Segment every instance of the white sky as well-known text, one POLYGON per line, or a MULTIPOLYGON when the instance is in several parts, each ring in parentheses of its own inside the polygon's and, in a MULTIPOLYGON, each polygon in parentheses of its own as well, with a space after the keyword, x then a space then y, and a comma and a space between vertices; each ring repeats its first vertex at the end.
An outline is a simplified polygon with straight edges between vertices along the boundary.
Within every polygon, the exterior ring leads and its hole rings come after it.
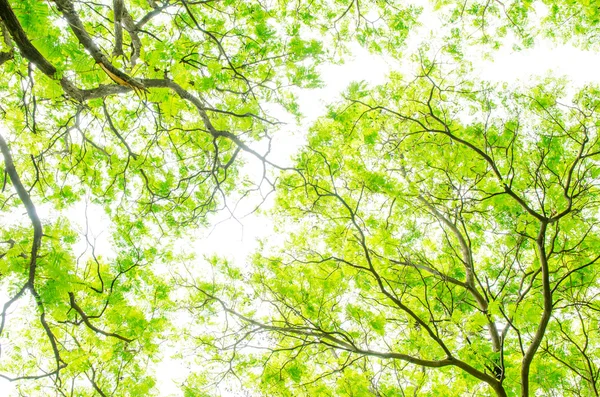
MULTIPOLYGON (((577 87, 589 82, 600 83, 600 74, 596 71, 600 62, 600 54, 580 50, 571 46, 558 46, 544 40, 532 48, 517 53, 506 47, 495 53, 493 60, 475 62, 475 71, 482 79, 499 82, 529 81, 532 76, 543 76, 551 72, 556 76, 567 76, 577 87)), ((290 164, 289 158, 303 143, 306 130, 314 120, 325 112, 325 105, 338 99, 339 94, 352 81, 363 80, 373 85, 383 83, 391 67, 388 61, 372 55, 361 49, 357 49, 353 58, 343 65, 328 65, 321 68, 323 80, 326 84, 325 88, 303 92, 298 96, 302 113, 307 117, 302 126, 290 126, 279 133, 273 140, 273 152, 278 154, 271 159, 279 164, 290 164)), ((234 219, 225 220, 214 227, 211 233, 205 232, 206 237, 201 240, 198 249, 199 253, 224 255, 242 266, 245 259, 257 246, 257 239, 268 236, 272 230, 269 221, 256 215, 240 219, 241 223, 234 219)), ((183 380, 186 370, 181 363, 166 359, 157 369, 159 387, 163 396, 180 394, 177 385, 170 380, 183 380)), ((17 395, 13 384, 0 379, 0 395, 17 395)), ((103 233, 100 226, 104 222, 96 221, 91 232, 99 237, 98 243, 103 245, 102 236, 108 236, 108 232, 103 233)), ((6 300, 6 295, 0 291, 0 303, 6 300)), ((243 215, 243 208, 238 215, 243 215)))

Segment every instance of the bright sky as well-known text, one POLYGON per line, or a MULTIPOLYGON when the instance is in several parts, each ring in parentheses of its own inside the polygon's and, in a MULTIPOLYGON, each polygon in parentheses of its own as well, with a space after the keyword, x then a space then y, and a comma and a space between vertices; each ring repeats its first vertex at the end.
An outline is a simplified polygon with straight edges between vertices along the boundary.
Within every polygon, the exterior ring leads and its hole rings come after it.
MULTIPOLYGON (((597 71, 597 65, 600 65, 600 54, 584 51, 568 46, 555 46, 548 42, 541 42, 534 48, 516 53, 507 47, 494 54, 494 61, 480 61, 475 64, 476 71, 482 79, 500 82, 529 81, 532 75, 542 76, 550 72, 558 76, 566 75, 577 87, 589 82, 600 83, 600 75, 597 71)), ((352 60, 343 65, 331 65, 322 67, 322 80, 327 84, 324 88, 301 93, 299 99, 301 110, 307 117, 302 126, 289 125, 274 138, 273 146, 275 155, 272 160, 279 164, 290 164, 289 158, 303 143, 305 134, 310 123, 325 112, 325 105, 337 99, 339 94, 353 80, 364 80, 371 84, 383 83, 392 66, 383 58, 374 56, 358 48, 352 60)), ((257 246, 257 239, 269 235, 272 227, 267 220, 256 215, 252 215, 238 220, 232 219, 224 220, 213 228, 211 233, 205 232, 206 237, 201 240, 198 249, 199 253, 224 255, 241 265, 245 259, 257 246)), ((178 388, 172 380, 183 380, 179 375, 185 374, 185 369, 172 360, 166 360, 157 370, 160 390, 164 396, 178 393, 178 388)), ((94 228, 90 231, 98 237, 98 244, 105 244, 104 236, 108 236, 108 232, 103 232, 101 224, 107 225, 97 217, 92 216, 94 228)), ((11 395, 16 392, 12 383, 0 380, 0 395, 11 395)), ((6 295, 0 291, 0 303, 6 300, 6 295)), ((245 210, 241 209, 237 215, 243 215, 245 210)), ((82 211, 85 206, 81 206, 78 212, 82 211)))

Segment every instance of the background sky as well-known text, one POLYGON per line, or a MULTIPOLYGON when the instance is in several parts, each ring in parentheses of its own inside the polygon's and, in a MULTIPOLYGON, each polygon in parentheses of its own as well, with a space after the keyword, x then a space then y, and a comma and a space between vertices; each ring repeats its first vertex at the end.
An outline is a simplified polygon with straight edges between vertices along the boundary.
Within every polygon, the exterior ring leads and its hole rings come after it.
MULTIPOLYGON (((596 71, 600 62, 600 54, 581 50, 570 46, 553 44, 542 40, 534 48, 516 52, 508 46, 494 53, 494 60, 474 59, 475 76, 487 81, 512 83, 532 81, 533 76, 565 76, 571 81, 574 88, 589 83, 600 83, 600 74, 596 71)), ((291 165, 291 157, 303 143, 309 127, 316 118, 325 113, 327 104, 335 101, 350 82, 363 80, 371 85, 382 84, 390 70, 395 70, 399 67, 382 57, 374 56, 357 47, 353 57, 344 64, 323 66, 320 71, 325 87, 301 92, 298 97, 301 112, 306 116, 300 125, 296 125, 291 118, 283 119, 289 123, 273 138, 272 162, 282 165, 291 165)), ((207 230, 199 231, 199 239, 194 251, 200 254, 224 256, 242 267, 247 256, 256 250, 258 239, 271 235, 271 226, 266 217, 255 214, 243 217, 253 205, 249 202, 238 207, 235 219, 223 213, 216 216, 211 227, 207 230)), ((176 383, 182 381, 186 374, 186 364, 169 359, 162 362, 157 369, 159 387, 163 396, 179 393, 176 383)), ((109 233, 105 229, 108 224, 99 210, 88 206, 87 211, 91 225, 79 221, 82 232, 88 228, 89 235, 96 239, 96 249, 104 252, 111 251, 108 242, 109 233)), ((0 396, 15 394, 14 385, 0 378, 0 396)), ((250 159, 245 171, 251 175, 260 172, 259 163, 250 159)), ((80 204, 72 212, 81 219, 85 219, 86 205, 80 204)), ((49 209, 41 205, 37 208, 42 218, 50 216, 49 209)), ((7 300, 7 296, 0 290, 0 304, 7 300)), ((10 347, 9 341, 2 341, 4 350, 10 347)), ((86 247, 85 241, 78 247, 83 251, 86 247)), ((263 207, 267 209, 271 202, 267 201, 263 207)), ((408 46, 419 45, 416 40, 408 46)), ((18 304, 11 310, 18 310, 18 304)))

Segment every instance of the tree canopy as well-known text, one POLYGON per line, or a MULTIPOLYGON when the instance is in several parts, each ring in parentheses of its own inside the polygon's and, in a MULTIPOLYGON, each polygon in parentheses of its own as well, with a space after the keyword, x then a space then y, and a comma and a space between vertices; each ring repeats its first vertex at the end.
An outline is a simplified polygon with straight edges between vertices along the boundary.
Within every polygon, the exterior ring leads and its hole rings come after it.
POLYGON ((98 396, 167 395, 156 367, 166 359, 188 367, 174 395, 193 396, 233 395, 290 396, 519 395, 600 396, 599 276, 600 88, 591 84, 579 88, 564 78, 548 76, 531 81, 502 84, 481 80, 473 53, 492 58, 503 45, 519 50, 549 40, 595 52, 600 6, 585 0, 427 2, 315 0, 311 1, 147 0, 0 0, 0 146, 3 174, 0 195, 0 378, 14 385, 15 395, 98 396), (308 126, 297 96, 328 84, 319 77, 322 65, 343 63, 361 46, 392 69, 382 85, 355 81, 308 126), (208 257, 197 254, 198 235, 223 212, 237 219, 246 203, 275 229, 243 263, 232 262, 229 251, 208 257), (280 159, 275 137, 290 134, 282 118, 293 121, 307 138, 290 163, 280 159))

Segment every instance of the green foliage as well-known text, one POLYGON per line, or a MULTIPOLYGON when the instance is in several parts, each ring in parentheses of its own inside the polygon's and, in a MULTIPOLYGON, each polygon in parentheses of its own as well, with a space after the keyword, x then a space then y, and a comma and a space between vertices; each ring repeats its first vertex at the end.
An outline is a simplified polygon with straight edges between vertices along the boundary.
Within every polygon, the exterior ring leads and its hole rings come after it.
POLYGON ((450 24, 451 29, 448 35, 453 50, 460 53, 464 45, 463 40, 467 35, 469 43, 482 44, 497 49, 503 45, 504 39, 508 37, 513 43, 515 49, 529 48, 545 37, 561 42, 571 43, 587 49, 597 48, 597 40, 600 12, 597 2, 592 0, 516 0, 489 2, 485 1, 476 1, 458 2, 451 0, 435 0, 435 7, 444 11, 442 19, 450 24))
POLYGON ((0 232, 0 377, 13 382, 19 395, 140 396, 165 394, 155 365, 169 356, 190 369, 177 380, 182 396, 243 395, 288 396, 515 395, 599 395, 598 257, 599 87, 588 86, 575 90, 566 79, 545 78, 527 85, 502 87, 478 81, 468 61, 470 51, 489 53, 505 45, 528 48, 544 37, 595 50, 600 8, 589 0, 437 1, 428 4, 381 0, 367 2, 334 0, 257 2, 169 0, 72 1, 0 0, 0 146, 3 161, 0 232), (380 86, 354 81, 311 127, 291 169, 275 163, 272 136, 283 131, 270 109, 282 109, 301 122, 299 91, 328 85, 319 74, 323 63, 341 63, 359 45, 394 69, 380 86), (276 229, 244 265, 219 256, 196 258, 197 233, 224 210, 236 217, 239 203, 260 194, 263 201, 276 191, 268 214, 276 229), (431 41, 419 41, 413 54, 404 45, 423 39, 414 33, 433 32, 431 41), (251 175, 256 162, 263 173, 251 175), (425 55, 439 49, 436 60, 425 55), (415 73, 405 72, 410 59, 415 73))
POLYGON ((267 395, 316 395, 398 395, 426 393, 461 395, 522 395, 531 394, 592 395, 596 384, 598 343, 594 299, 598 276, 597 157, 599 152, 598 113, 586 105, 597 87, 584 87, 569 104, 565 96, 565 81, 548 79, 529 87, 509 90, 474 81, 460 84, 448 83, 436 63, 427 63, 428 69, 412 82, 395 75, 383 86, 370 88, 363 83, 353 83, 344 95, 346 101, 334 107, 312 127, 306 147, 297 155, 295 170, 282 174, 274 214, 278 232, 286 235, 285 245, 268 246, 252 260, 256 268, 246 281, 257 298, 246 300, 225 286, 218 295, 226 316, 241 327, 224 337, 239 361, 239 373, 247 373, 249 364, 261 373, 261 390, 267 395), (264 343, 268 352, 260 361, 244 359, 241 334, 244 346, 264 343), (522 391, 524 365, 529 389, 522 391), (269 334, 268 343, 258 336, 269 334), (551 315, 548 324, 540 320, 551 315))

